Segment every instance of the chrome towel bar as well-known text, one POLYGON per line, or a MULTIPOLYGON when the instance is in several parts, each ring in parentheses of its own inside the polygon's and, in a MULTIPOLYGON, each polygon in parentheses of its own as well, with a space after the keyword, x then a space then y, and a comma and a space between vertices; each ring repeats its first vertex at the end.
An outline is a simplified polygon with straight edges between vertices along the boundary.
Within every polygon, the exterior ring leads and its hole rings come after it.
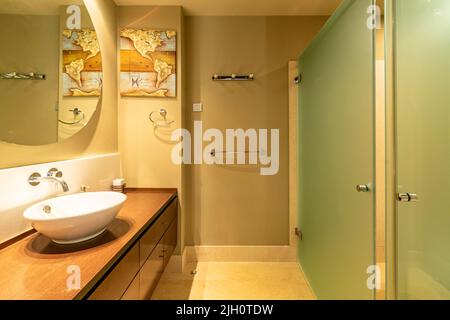
POLYGON ((210 155, 215 158, 216 154, 238 154, 242 153, 246 154, 250 154, 254 153, 258 154, 261 152, 257 150, 252 151, 248 150, 242 151, 223 151, 215 150, 215 149, 211 151, 210 155))
POLYGON ((24 80, 44 80, 46 79, 46 75, 44 74, 40 74, 32 72, 30 73, 23 73, 11 72, 9 73, 0 73, 0 79, 5 79, 24 80))
POLYGON ((212 80, 215 81, 251 81, 255 79, 254 74, 242 75, 237 74, 225 75, 214 74, 212 77, 212 80))

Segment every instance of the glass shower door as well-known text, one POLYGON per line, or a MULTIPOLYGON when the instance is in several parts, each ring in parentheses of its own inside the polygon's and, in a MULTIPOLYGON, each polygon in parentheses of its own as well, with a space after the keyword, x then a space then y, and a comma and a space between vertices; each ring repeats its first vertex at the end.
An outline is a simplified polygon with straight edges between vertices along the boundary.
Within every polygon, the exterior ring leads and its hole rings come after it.
POLYGON ((313 290, 319 299, 374 299, 374 291, 369 277, 374 270, 374 141, 374 104, 375 96, 374 30, 368 26, 369 11, 373 2, 369 0, 346 0, 339 8, 318 36, 299 59, 301 82, 299 86, 299 150, 300 154, 299 181, 299 226, 303 236, 299 243, 299 257, 303 268, 313 290))
POLYGON ((448 194, 450 187, 450 0, 395 0, 394 15, 396 22, 395 49, 395 78, 397 149, 397 185, 399 196, 397 207, 397 295, 399 299, 450 299, 450 198, 448 194))

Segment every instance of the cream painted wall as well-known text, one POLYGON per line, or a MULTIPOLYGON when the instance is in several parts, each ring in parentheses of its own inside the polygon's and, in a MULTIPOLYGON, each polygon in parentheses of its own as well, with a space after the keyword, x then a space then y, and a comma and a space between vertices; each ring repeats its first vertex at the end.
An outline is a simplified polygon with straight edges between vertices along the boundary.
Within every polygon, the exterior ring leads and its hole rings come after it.
POLYGON ((302 16, 309 15, 313 16, 322 15, 331 15, 342 0, 249 0, 115 0, 118 5, 178 5, 183 7, 187 16, 280 16, 302 16))
POLYGON ((183 126, 183 92, 182 86, 183 66, 183 15, 182 8, 177 6, 155 7, 118 7, 117 14, 118 30, 123 28, 164 29, 177 31, 177 98, 154 98, 122 97, 117 92, 119 103, 119 150, 122 156, 123 173, 129 187, 177 188, 179 195, 179 246, 177 252, 180 253, 183 247, 184 231, 184 215, 182 214, 183 202, 182 177, 182 166, 173 164, 171 158, 171 154, 174 144, 170 139, 172 131, 183 126), (176 121, 169 129, 161 128, 155 129, 149 119, 150 112, 157 111, 164 107, 168 112, 168 120, 176 121))
POLYGON ((255 128, 280 129, 280 170, 278 175, 262 177, 259 173, 259 168, 247 166, 223 166, 195 165, 188 167, 185 187, 188 206, 186 232, 186 245, 289 245, 289 178, 288 82, 288 61, 297 58, 326 21, 327 17, 313 17, 186 17, 186 117, 188 127, 196 120, 202 120, 205 129, 210 128, 255 128), (210 77, 215 73, 243 73, 254 72, 257 79, 253 82, 213 82, 210 77), (194 102, 203 102, 204 112, 195 114, 190 111, 194 102))
MULTIPOLYGON (((119 149, 122 154, 123 170, 129 187, 181 187, 181 166, 173 164, 171 160, 171 153, 174 143, 170 141, 172 131, 182 126, 182 106, 183 92, 181 88, 182 62, 181 58, 183 54, 181 45, 183 17, 181 7, 118 7, 118 28, 168 29, 177 31, 177 98, 159 98, 119 97, 119 149), (170 129, 163 128, 155 129, 149 119, 150 112, 159 110, 164 107, 168 112, 168 119, 176 121, 170 129)), ((158 113, 155 118, 159 117, 158 113)))
POLYGON ((183 213, 180 223, 180 240, 187 239, 189 244, 204 245, 286 245, 289 240, 288 173, 288 108, 287 61, 297 57, 325 22, 327 17, 213 17, 190 17, 187 21, 187 36, 185 40, 183 14, 181 7, 118 7, 110 0, 86 0, 86 5, 93 18, 103 52, 117 52, 117 29, 122 27, 174 29, 178 31, 178 97, 171 99, 120 98, 118 92, 117 55, 103 53, 104 81, 103 96, 101 106, 85 129, 74 137, 59 144, 37 147, 28 147, 0 143, 0 168, 73 158, 83 155, 113 152, 118 149, 122 154, 122 164, 125 177, 130 187, 177 187, 182 197, 187 189, 191 212, 183 213), (148 113, 163 107, 168 110, 170 119, 175 120, 174 129, 191 124, 194 119, 202 119, 208 127, 279 128, 281 132, 281 162, 280 173, 273 177, 262 177, 250 168, 223 168, 202 166, 185 169, 172 163, 170 157, 173 144, 168 141, 171 132, 155 131, 148 119, 148 113), (209 79, 214 72, 255 72, 257 79, 253 83, 237 84, 217 84, 209 79), (191 103, 202 101, 205 105, 205 113, 193 116, 190 111, 191 103), (186 79, 182 82, 185 66, 189 67, 186 79), (187 54, 184 58, 183 43, 187 43, 187 54), (187 97, 183 96, 182 85, 186 85, 187 97), (189 230, 185 237, 184 230, 185 223, 189 230), (183 108, 185 98, 188 107, 183 108), (185 222, 184 215, 190 220, 185 222))
POLYGON ((2 15, 0 17, 0 39, 2 39, 2 48, 0 52, 0 72, 20 72, 24 73, 33 72, 45 74, 47 80, 0 80, 0 140, 31 145, 51 144, 57 141, 57 115, 56 106, 58 98, 59 54, 59 19, 58 15, 37 16, 33 15, 2 15))
MULTIPOLYGON (((61 143, 43 146, 30 147, 0 142, 0 168, 20 166, 31 164, 76 158, 82 156, 116 152, 118 148, 117 137, 117 79, 116 75, 117 59, 116 55, 112 54, 103 54, 104 81, 103 88, 103 95, 101 101, 101 106, 94 115, 91 122, 79 133, 73 137, 61 143)), ((95 28, 99 34, 99 39, 102 51, 105 53, 115 52, 116 48, 116 29, 115 14, 116 6, 112 0, 85 0, 86 6, 94 21, 95 28)))

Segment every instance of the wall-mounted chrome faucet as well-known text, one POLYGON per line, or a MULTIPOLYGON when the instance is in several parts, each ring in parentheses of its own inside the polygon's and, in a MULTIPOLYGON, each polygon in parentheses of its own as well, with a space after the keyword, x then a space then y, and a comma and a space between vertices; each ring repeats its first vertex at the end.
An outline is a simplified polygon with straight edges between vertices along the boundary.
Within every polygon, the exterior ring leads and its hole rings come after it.
POLYGON ((63 173, 57 169, 53 168, 48 171, 47 176, 42 177, 38 172, 34 173, 29 177, 28 181, 31 186, 36 186, 40 184, 42 182, 55 182, 60 184, 64 192, 68 192, 69 190, 68 184, 67 184, 65 180, 62 179, 63 173))

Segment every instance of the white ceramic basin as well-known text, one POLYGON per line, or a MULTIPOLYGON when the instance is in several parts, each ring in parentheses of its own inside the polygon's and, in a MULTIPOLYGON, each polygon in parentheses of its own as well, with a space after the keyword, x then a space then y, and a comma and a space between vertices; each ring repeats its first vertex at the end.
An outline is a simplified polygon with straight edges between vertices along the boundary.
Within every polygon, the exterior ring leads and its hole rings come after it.
POLYGON ((115 192, 88 192, 58 197, 41 202, 34 205, 25 210, 24 215, 25 219, 31 221, 32 225, 35 229, 55 242, 61 244, 68 244, 82 242, 93 238, 101 234, 114 219, 123 205, 127 197, 124 194, 115 192))

